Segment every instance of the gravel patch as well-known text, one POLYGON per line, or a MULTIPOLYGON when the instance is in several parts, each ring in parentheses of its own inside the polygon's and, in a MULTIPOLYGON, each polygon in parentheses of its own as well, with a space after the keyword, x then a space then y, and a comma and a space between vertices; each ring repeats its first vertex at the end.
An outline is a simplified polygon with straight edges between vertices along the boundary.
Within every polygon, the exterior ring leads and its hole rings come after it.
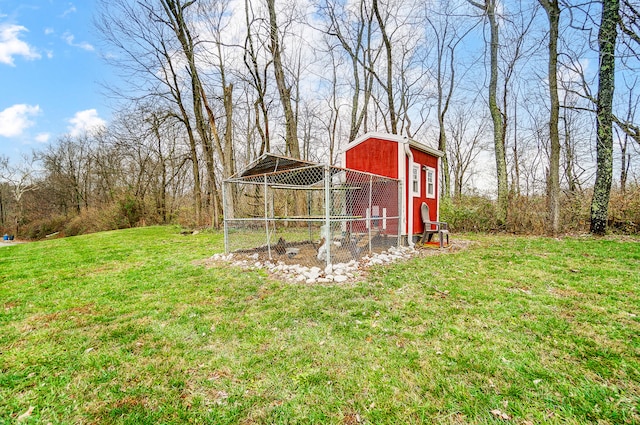
POLYGON ((363 276, 369 267, 386 265, 420 256, 440 255, 458 251, 469 246, 471 242, 463 241, 457 241, 445 249, 432 248, 392 247, 386 251, 365 256, 358 261, 352 260, 348 262, 332 264, 323 268, 316 266, 309 266, 297 264, 287 264, 281 261, 261 261, 260 256, 256 254, 250 255, 234 253, 224 254, 216 254, 200 263, 210 267, 220 264, 226 264, 248 270, 264 269, 272 275, 276 277, 287 281, 310 284, 343 283, 357 280, 363 276))

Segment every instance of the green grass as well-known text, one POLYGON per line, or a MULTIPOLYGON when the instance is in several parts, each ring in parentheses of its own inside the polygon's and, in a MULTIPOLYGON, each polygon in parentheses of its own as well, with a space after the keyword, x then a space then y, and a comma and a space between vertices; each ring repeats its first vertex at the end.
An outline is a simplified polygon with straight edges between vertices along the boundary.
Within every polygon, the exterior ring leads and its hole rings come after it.
POLYGON ((381 424, 416 423, 599 423, 603 424, 640 423, 640 242, 628 240, 581 238, 562 239, 471 236, 477 242, 468 249, 451 255, 431 256, 372 270, 365 281, 339 285, 310 285, 281 282, 260 271, 245 271, 226 266, 206 268, 193 262, 222 251, 222 236, 211 232, 185 237, 174 227, 157 227, 113 232, 0 248, 0 423, 13 423, 32 406, 33 410, 21 423, 105 423, 109 424, 208 423, 360 423, 381 424), (505 422, 490 412, 497 409, 511 417, 505 422))

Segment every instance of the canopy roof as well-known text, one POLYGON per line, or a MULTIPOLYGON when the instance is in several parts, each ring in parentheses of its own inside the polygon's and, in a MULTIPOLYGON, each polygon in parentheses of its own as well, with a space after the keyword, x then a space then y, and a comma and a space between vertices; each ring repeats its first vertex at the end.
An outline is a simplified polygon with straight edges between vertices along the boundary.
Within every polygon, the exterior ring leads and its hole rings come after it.
POLYGON ((269 153, 265 153, 260 157, 250 164, 240 173, 239 177, 245 177, 261 175, 273 173, 280 171, 295 169, 312 166, 320 166, 320 164, 293 158, 281 156, 269 153))
MULTIPOLYGON (((264 181, 266 176, 267 184, 274 185, 303 186, 310 186, 316 184, 324 179, 325 166, 321 164, 309 161, 293 158, 281 156, 269 153, 265 153, 260 157, 228 180, 233 181, 260 182, 264 181)), ((339 172, 339 168, 329 167, 331 175, 339 172)))

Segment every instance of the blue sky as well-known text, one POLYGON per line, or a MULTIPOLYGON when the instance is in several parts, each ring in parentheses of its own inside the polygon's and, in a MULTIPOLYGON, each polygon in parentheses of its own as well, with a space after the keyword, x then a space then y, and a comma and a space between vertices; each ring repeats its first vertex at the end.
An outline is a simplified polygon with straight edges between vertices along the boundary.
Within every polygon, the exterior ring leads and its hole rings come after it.
POLYGON ((75 134, 104 124, 109 118, 108 102, 101 84, 109 80, 112 72, 102 59, 96 32, 92 25, 92 16, 96 6, 93 0, 72 1, 48 0, 0 0, 0 155, 18 158, 20 153, 42 148, 65 133, 75 134))

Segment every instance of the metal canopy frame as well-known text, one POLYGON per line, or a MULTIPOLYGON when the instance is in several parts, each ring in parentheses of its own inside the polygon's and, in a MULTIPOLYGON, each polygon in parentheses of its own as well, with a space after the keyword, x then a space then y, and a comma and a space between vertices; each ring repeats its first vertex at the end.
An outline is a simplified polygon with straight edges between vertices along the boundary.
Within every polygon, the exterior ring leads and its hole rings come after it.
POLYGON ((294 229, 308 228, 307 240, 315 246, 319 244, 318 260, 322 255, 327 266, 334 262, 333 251, 344 251, 348 242, 354 259, 365 251, 372 252, 375 238, 383 236, 386 244, 393 237, 392 247, 401 244, 402 184, 400 180, 363 172, 265 153, 240 172, 223 182, 223 198, 225 202, 224 236, 226 252, 249 247, 251 242, 255 241, 254 248, 266 251, 269 259, 273 259, 273 246, 284 238, 296 238, 294 229), (235 205, 228 205, 230 190, 236 197, 235 205), (258 236, 262 227, 262 237, 258 236))

